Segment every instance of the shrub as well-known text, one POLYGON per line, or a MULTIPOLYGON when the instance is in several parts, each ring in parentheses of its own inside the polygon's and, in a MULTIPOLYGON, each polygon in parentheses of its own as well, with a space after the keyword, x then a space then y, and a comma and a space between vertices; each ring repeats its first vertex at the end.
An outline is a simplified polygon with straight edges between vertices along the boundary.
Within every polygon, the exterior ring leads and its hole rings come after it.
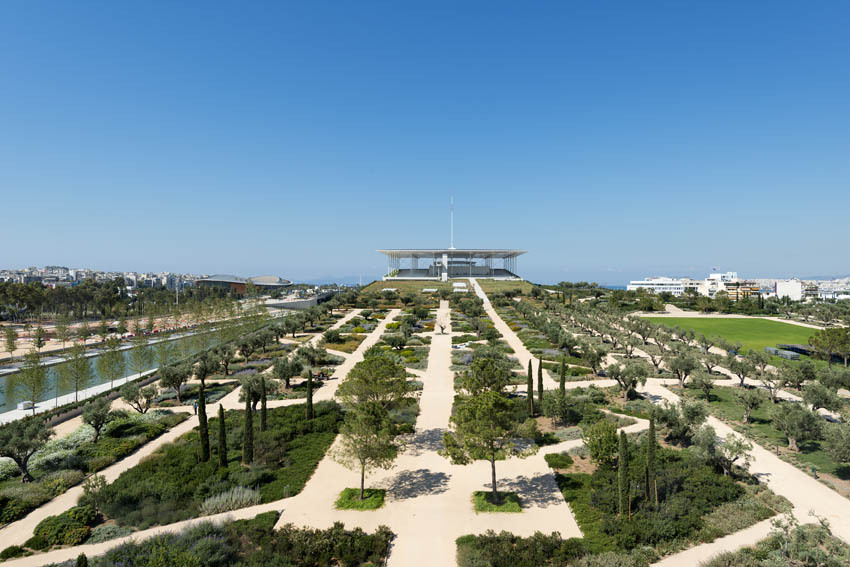
POLYGON ((260 492, 241 486, 236 486, 228 490, 208 498, 201 504, 200 511, 202 515, 211 515, 229 511, 259 504, 261 500, 260 492))
POLYGON ((481 535, 467 535, 456 539, 458 567, 535 567, 548 565, 565 567, 588 553, 581 538, 562 539, 558 532, 547 535, 537 531, 532 537, 524 538, 504 531, 498 534, 490 530, 481 535))
POLYGON ((24 543, 24 547, 34 550, 39 551, 47 549, 49 547, 49 543, 47 541, 43 536, 35 535, 30 538, 24 543))
POLYGON ((574 463, 573 459, 566 453, 554 453, 545 455, 544 459, 551 468, 556 469, 567 469, 574 463))
POLYGON ((101 525, 92 529, 91 535, 88 541, 89 544, 99 543, 117 538, 124 537, 133 533, 132 529, 115 525, 101 525))
MULTIPOLYGON (((314 404, 315 419, 304 420, 304 404, 268 409, 268 431, 285 446, 285 466, 253 467, 245 470, 234 458, 228 468, 220 468, 216 460, 198 462, 200 443, 197 430, 190 431, 173 442, 163 446, 151 456, 125 472, 102 490, 102 508, 105 515, 115 520, 120 525, 142 528, 170 523, 198 516, 205 500, 239 486, 249 487, 259 491, 262 503, 297 494, 301 491, 335 437, 342 415, 340 407, 331 401, 314 404)), ((244 437, 243 411, 228 411, 227 415, 228 429, 227 445, 231 454, 241 454, 244 437)), ((217 431, 216 419, 210 419, 210 431, 217 431)), ((254 424, 257 438, 260 424, 258 418, 254 424)))
POLYGON ((22 557, 26 552, 22 547, 16 545, 12 545, 4 549, 0 553, 0 561, 4 561, 11 558, 22 557))
POLYGON ((341 335, 339 330, 335 329, 332 329, 325 332, 323 336, 325 342, 330 343, 340 343, 345 342, 341 335))

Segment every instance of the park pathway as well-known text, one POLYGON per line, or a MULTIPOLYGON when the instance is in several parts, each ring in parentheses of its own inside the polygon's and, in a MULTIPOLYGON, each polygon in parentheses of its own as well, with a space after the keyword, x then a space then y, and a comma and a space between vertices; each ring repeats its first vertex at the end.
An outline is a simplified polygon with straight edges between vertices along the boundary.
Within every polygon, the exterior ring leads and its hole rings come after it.
MULTIPOLYGON (((538 360, 525 346, 517 335, 507 324, 495 310, 483 289, 475 278, 469 278, 478 297, 483 300, 485 311, 492 321, 496 329, 502 336, 502 337, 514 351, 513 355, 519 362, 523 369, 527 369, 529 361, 533 361, 533 369, 535 384, 536 385, 538 360)), ((558 383, 550 377, 548 370, 544 369, 543 373, 544 379, 544 385, 546 389, 552 389, 557 387, 558 383)))

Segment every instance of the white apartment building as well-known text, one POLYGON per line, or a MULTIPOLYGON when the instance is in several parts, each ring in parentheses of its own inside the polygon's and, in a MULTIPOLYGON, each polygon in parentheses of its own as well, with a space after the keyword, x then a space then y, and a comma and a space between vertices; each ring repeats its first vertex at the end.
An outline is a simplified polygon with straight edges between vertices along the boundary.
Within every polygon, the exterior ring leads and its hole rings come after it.
POLYGON ((679 296, 683 294, 686 288, 682 279, 677 279, 666 277, 652 277, 642 280, 638 280, 630 281, 627 287, 627 291, 633 291, 644 290, 650 293, 660 294, 661 293, 669 293, 675 296, 679 296))
POLYGON ((788 280, 779 280, 774 283, 774 292, 777 298, 781 298, 786 297, 793 301, 801 301, 804 296, 804 291, 805 287, 801 281, 797 279, 792 279, 788 280))
POLYGON ((719 291, 727 291, 727 284, 734 284, 740 281, 737 272, 727 272, 725 273, 712 273, 704 280, 697 280, 689 278, 652 277, 642 280, 630 281, 626 289, 630 291, 645 290, 650 293, 669 293, 674 296, 679 296, 691 289, 701 295, 713 298, 719 291))

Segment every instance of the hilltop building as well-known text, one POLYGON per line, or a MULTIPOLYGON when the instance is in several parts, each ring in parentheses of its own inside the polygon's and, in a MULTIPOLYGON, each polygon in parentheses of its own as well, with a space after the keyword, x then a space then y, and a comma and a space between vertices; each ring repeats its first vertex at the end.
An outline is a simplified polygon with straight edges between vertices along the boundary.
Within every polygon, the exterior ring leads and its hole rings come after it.
POLYGON ((522 279, 517 274, 517 257, 527 252, 523 250, 499 249, 456 249, 451 247, 444 249, 395 249, 377 250, 388 257, 388 268, 383 280, 423 280, 446 281, 451 278, 465 278, 469 277, 514 280, 522 279))

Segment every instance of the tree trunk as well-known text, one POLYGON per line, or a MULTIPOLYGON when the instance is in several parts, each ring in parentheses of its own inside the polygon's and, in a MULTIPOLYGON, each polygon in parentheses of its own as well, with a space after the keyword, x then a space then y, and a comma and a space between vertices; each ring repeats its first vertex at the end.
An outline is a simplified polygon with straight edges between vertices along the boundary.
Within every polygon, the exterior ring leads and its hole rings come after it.
POLYGON ((750 411, 748 408, 743 415, 742 423, 747 424, 749 420, 750 412, 750 411))
POLYGON ((361 463, 360 487, 360 498, 361 502, 364 498, 365 488, 365 464, 361 463))
POLYGON ((789 450, 794 451, 792 452, 797 452, 799 451, 797 443, 797 441, 795 438, 789 437, 788 446, 789 450))
POLYGON ((498 504, 498 496, 496 474, 495 455, 495 451, 491 453, 491 459, 490 457, 491 465, 491 474, 492 490, 492 494, 493 504, 498 504))

